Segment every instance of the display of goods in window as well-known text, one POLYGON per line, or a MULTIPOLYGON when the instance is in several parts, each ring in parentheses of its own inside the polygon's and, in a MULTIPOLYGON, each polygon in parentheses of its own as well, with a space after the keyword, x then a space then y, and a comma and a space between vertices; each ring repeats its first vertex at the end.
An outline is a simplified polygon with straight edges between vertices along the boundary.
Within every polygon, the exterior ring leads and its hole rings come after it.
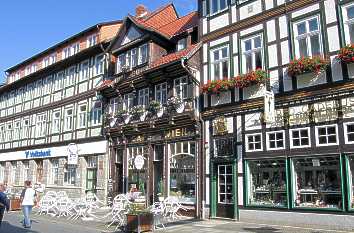
POLYGON ((350 45, 348 45, 340 49, 339 54, 335 57, 339 60, 344 63, 350 63, 354 62, 354 44, 350 45))
POLYGON ((256 69, 258 70, 252 71, 246 74, 240 75, 234 78, 234 86, 238 88, 243 88, 254 85, 259 84, 263 84, 267 81, 268 77, 268 76, 267 72, 261 69, 256 69))
POLYGON ((324 71, 330 63, 329 59, 323 57, 317 56, 313 57, 305 57, 297 59, 292 60, 289 64, 288 69, 288 74, 291 76, 296 76, 307 73, 314 73, 318 74, 324 71))

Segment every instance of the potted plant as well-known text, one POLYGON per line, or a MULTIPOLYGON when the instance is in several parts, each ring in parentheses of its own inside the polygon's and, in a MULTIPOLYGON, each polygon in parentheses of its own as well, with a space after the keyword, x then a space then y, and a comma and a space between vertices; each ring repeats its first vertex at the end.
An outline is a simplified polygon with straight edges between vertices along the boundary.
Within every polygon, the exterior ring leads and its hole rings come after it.
POLYGON ((127 222, 126 229, 127 232, 142 232, 151 231, 153 230, 154 222, 153 214, 148 210, 144 209, 142 209, 136 204, 134 203, 130 205, 130 208, 127 214, 126 213, 127 218, 127 222))
POLYGON ((149 113, 153 115, 158 115, 156 116, 161 117, 163 113, 163 109, 160 103, 161 102, 155 101, 151 101, 148 108, 149 113))
POLYGON ((173 96, 171 97, 167 100, 167 104, 166 104, 169 110, 169 112, 171 111, 175 111, 179 113, 183 112, 184 108, 184 106, 183 102, 179 96, 173 96))
POLYGON ((140 119, 143 115, 145 111, 145 110, 144 106, 140 105, 138 105, 133 107, 132 107, 129 113, 130 113, 130 114, 133 118, 135 120, 140 119))
POLYGON ((220 80, 208 81, 208 83, 201 86, 201 91, 202 93, 211 94, 219 94, 222 92, 228 91, 228 90, 232 89, 234 85, 232 81, 227 79, 222 79, 224 80, 220 80))
POLYGON ((127 110, 121 109, 120 111, 119 109, 115 116, 117 119, 119 123, 125 123, 129 122, 130 118, 130 116, 127 110))
POLYGON ((299 59, 295 59, 291 61, 288 67, 288 71, 287 71, 290 76, 297 76, 303 74, 310 73, 314 73, 318 74, 324 71, 330 63, 328 59, 319 56, 316 56, 312 57, 304 57, 299 59))
POLYGON ((352 63, 354 62, 354 44, 350 45, 348 45, 342 48, 341 47, 339 54, 335 57, 342 62, 347 64, 352 63))
POLYGON ((261 69, 257 69, 257 70, 249 72, 250 73, 240 75, 238 76, 233 79, 233 83, 234 87, 241 88, 245 88, 253 85, 260 84, 265 84, 268 78, 268 73, 265 71, 261 69))

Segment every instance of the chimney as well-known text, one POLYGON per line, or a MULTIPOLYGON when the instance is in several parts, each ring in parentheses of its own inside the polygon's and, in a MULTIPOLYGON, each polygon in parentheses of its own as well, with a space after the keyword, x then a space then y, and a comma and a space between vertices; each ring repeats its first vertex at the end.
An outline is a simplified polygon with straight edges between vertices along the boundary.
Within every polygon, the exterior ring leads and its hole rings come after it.
POLYGON ((143 5, 138 5, 136 8, 136 17, 138 18, 142 18, 147 15, 148 11, 146 7, 143 5))

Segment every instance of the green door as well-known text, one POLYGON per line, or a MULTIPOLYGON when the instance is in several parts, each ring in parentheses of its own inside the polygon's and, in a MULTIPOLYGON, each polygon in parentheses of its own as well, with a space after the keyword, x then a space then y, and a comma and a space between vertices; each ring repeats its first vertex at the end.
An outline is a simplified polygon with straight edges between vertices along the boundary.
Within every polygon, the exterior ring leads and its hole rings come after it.
POLYGON ((229 218, 234 218, 234 202, 235 198, 233 194, 234 190, 233 179, 233 168, 232 164, 219 164, 215 166, 216 170, 217 179, 216 196, 216 217, 229 218))

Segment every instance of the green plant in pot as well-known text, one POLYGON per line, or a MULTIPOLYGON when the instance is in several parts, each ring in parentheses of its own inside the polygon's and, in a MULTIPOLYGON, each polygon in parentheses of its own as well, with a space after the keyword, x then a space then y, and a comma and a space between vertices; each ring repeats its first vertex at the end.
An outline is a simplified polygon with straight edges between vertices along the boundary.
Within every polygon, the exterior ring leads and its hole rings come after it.
POLYGON ((148 110, 152 115, 156 115, 158 111, 159 112, 162 108, 162 107, 160 103, 161 102, 155 101, 151 101, 149 105, 148 110))
POLYGON ((175 111, 181 106, 182 102, 181 98, 178 96, 174 96, 170 97, 167 101, 167 106, 170 112, 171 111, 175 111))
POLYGON ((138 119, 144 114, 145 110, 145 108, 141 105, 136 105, 138 106, 133 106, 135 107, 131 108, 130 112, 129 112, 134 119, 138 119))
POLYGON ((124 121, 128 114, 128 111, 123 109, 120 110, 119 109, 115 115, 115 118, 117 118, 118 122, 122 123, 124 121))
POLYGON ((153 224, 154 220, 153 218, 153 214, 147 209, 142 208, 141 205, 139 205, 135 203, 134 203, 130 205, 130 208, 127 214, 127 220, 126 231, 131 232, 137 232, 152 231, 153 229, 153 224))

